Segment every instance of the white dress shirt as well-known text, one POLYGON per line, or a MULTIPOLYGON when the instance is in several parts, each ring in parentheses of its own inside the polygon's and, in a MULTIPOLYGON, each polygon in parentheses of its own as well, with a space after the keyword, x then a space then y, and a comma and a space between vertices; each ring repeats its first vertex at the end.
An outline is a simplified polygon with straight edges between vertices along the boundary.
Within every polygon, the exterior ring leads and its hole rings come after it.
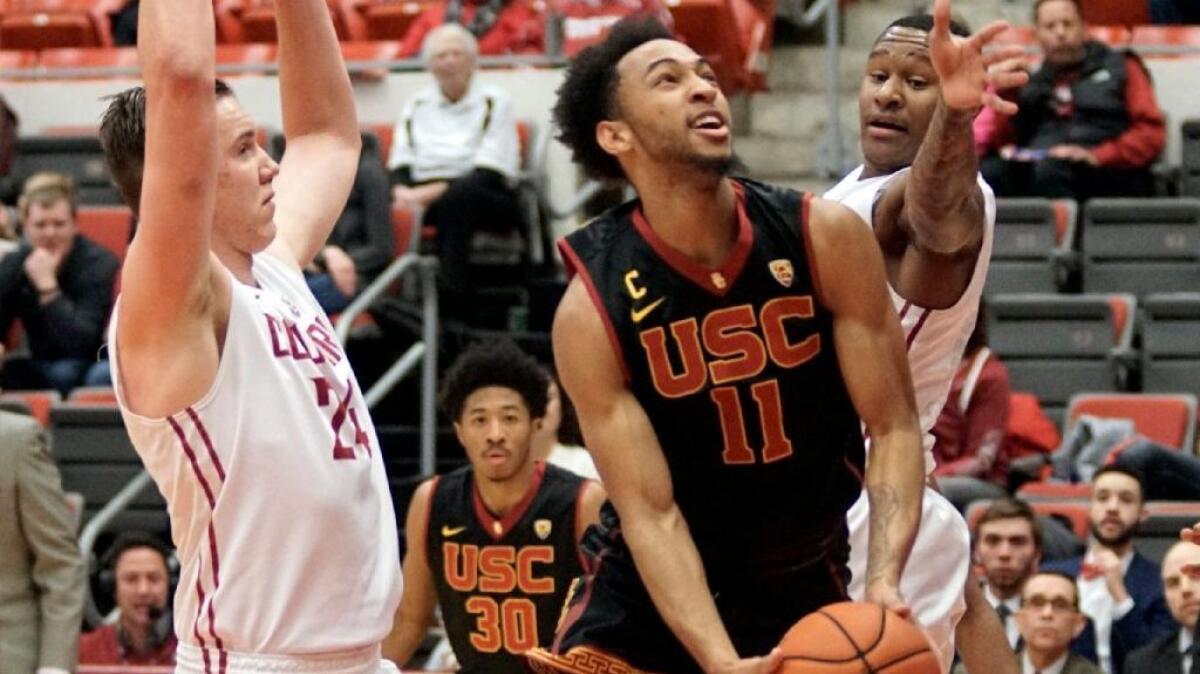
POLYGON ((1193 658, 1191 651, 1193 643, 1193 634, 1191 629, 1184 628, 1179 631, 1179 648, 1182 655, 1182 670, 1181 674, 1190 674, 1193 658))
POLYGON ((990 585, 985 584, 984 589, 984 595, 987 602, 996 610, 1002 604, 1009 609, 1009 615, 1006 620, 1002 620, 1002 626, 1004 627, 1010 646, 1016 649, 1020 636, 1019 630, 1016 619, 1016 614, 1020 607, 1020 596, 1014 596, 1006 600, 1002 600, 995 595, 992 591, 990 585))
POLYGON ((1035 668, 1029 658, 1028 653, 1022 652, 1022 670, 1023 674, 1061 674, 1064 669, 1070 653, 1067 650, 1060 658, 1044 668, 1039 669, 1035 668))
MULTIPOLYGON (((1130 595, 1119 604, 1115 603, 1108 590, 1104 576, 1086 580, 1081 573, 1077 581, 1081 611, 1092 620, 1095 636, 1098 665, 1107 674, 1114 674, 1111 650, 1112 623, 1121 619, 1133 609, 1135 603, 1130 595)), ((1122 576, 1127 573, 1133 554, 1132 548, 1120 559, 1122 576)), ((1090 549, 1084 560, 1084 564, 1094 563, 1090 549)))

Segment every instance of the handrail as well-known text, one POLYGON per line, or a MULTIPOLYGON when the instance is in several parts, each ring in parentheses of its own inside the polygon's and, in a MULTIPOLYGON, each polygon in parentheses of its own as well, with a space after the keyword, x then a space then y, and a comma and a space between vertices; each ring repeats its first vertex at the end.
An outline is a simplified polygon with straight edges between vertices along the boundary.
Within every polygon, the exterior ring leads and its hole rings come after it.
MULTIPOLYGON (((101 533, 107 528, 108 524, 134 500, 151 481, 149 473, 144 469, 133 478, 97 512, 84 528, 80 536, 79 546, 82 554, 87 558, 101 533)), ((99 611, 91 592, 89 583, 84 606, 84 617, 89 626, 96 627, 102 623, 103 617, 99 611)))

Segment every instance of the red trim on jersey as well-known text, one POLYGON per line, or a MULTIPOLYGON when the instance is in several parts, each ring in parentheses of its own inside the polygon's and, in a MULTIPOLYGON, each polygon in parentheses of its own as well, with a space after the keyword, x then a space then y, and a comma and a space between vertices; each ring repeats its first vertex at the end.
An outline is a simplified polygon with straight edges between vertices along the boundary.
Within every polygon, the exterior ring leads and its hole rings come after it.
MULTIPOLYGON (((429 499, 426 508, 424 528, 425 534, 425 547, 428 548, 428 544, 431 535, 430 530, 430 526, 432 522, 432 512, 434 499, 436 494, 436 490, 440 479, 440 475, 435 475, 431 480, 431 485, 429 499)), ((424 550, 423 553, 426 557, 426 562, 428 565, 428 559, 427 550, 424 550)))
POLYGON ((804 245, 810 275, 817 298, 824 303, 824 296, 820 280, 816 256, 813 250, 810 221, 811 201, 814 195, 810 192, 805 192, 802 197, 799 216, 800 220, 801 237, 804 245))
POLYGON ((219 572, 219 559, 215 531, 211 518, 208 525, 208 534, 211 559, 212 593, 208 601, 208 608, 209 632, 215 643, 219 657, 219 674, 225 673, 227 655, 224 649, 222 639, 215 633, 215 595, 220 585, 219 572))
POLYGON ((554 654, 559 653, 562 646, 561 642, 571 626, 583 615, 591 600, 595 577, 599 573, 604 557, 610 550, 606 547, 595 557, 595 567, 585 577, 584 586, 579 601, 569 608, 567 612, 563 617, 557 629, 555 638, 549 650, 554 654))
POLYGON ((701 265, 670 245, 657 234, 646 220, 640 206, 634 210, 632 217, 636 230, 666 264, 698 286, 718 297, 724 297, 742 272, 753 245, 754 229, 745 211, 743 187, 733 180, 736 202, 737 238, 733 247, 719 267, 714 269, 701 265), (723 286, 719 287, 714 284, 713 278, 717 273, 723 278, 723 286))
POLYGON ((903 321, 912 306, 911 302, 906 301, 898 313, 898 317, 900 321, 903 321))
POLYGON ((199 630, 199 625, 202 615, 202 608, 204 604, 205 594, 202 587, 200 576, 201 575, 197 574, 195 588, 198 600, 196 613, 193 624, 193 635, 197 640, 200 647, 204 662, 205 674, 211 674, 211 664, 206 644, 204 639, 199 630))
POLYGON ((616 330, 611 320, 602 298, 591 277, 589 272, 568 241, 564 238, 559 240, 558 245, 569 277, 575 273, 581 278, 604 326, 619 366, 627 384, 632 380, 616 330))
POLYGON ((527 511, 538 492, 545 472, 545 463, 540 461, 535 464, 535 470, 531 485, 519 503, 511 509, 503 518, 497 518, 489 511, 480 494, 477 483, 473 480, 473 499, 476 516, 481 525, 493 540, 498 541, 503 538, 527 511), (498 522, 500 529, 498 533, 495 528, 498 522))
POLYGON ((214 466, 221 481, 225 482, 225 473, 220 458, 215 451, 208 433, 202 422, 194 410, 189 406, 186 411, 196 428, 206 448, 209 457, 214 466))
MULTIPOLYGON (((861 486, 865 485, 865 480, 861 471, 849 461, 848 457, 843 456, 843 461, 848 470, 856 477, 861 486)), ((863 440, 868 442, 870 437, 868 432, 863 432, 863 440)))
POLYGON ((581 483, 576 495, 575 502, 574 527, 575 527, 575 547, 580 560, 581 566, 585 573, 588 572, 589 563, 584 555, 581 545, 584 527, 581 521, 581 509, 583 498, 583 494, 588 485, 596 481, 589 479, 584 479, 581 483))
POLYGON ((195 453, 188 442, 182 429, 172 416, 166 418, 178 438, 196 477, 205 494, 210 510, 215 509, 215 499, 211 489, 199 466, 195 453))
POLYGON ((925 308, 912 330, 908 335, 906 339, 906 350, 910 350, 918 334, 925 324, 932 312, 932 310, 925 308))

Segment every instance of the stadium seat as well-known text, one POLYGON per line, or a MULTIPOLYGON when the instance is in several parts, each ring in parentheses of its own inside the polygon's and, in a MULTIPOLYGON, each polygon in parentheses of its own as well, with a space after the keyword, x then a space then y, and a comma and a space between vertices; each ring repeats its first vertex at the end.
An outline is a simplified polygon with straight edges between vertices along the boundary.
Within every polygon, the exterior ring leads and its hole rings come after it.
POLYGON ((1141 369, 1144 391, 1171 392, 1182 391, 1200 395, 1200 324, 1200 292, 1149 295, 1142 304, 1142 332, 1143 348, 1141 369))
POLYGON ((17 70, 31 67, 37 64, 38 60, 38 53, 31 50, 10 50, 6 49, 0 52, 0 69, 5 70, 17 70))
POLYGON ((1182 146, 1182 172, 1183 172, 1181 193, 1186 196, 1200 197, 1200 119, 1190 119, 1184 121, 1181 126, 1182 146))
MULTIPOLYGON (((43 50, 38 57, 40 66, 49 70, 64 69, 111 68, 134 68, 138 66, 137 52, 135 47, 94 47, 90 48, 63 48, 43 50)), ((44 129, 43 135, 54 135, 44 129)))
POLYGON ((1170 199, 1093 199, 1084 206, 1081 242, 1083 285, 1084 292, 1130 292, 1140 296, 1151 293, 1193 290, 1200 287, 1200 199, 1174 198, 1170 199))
POLYGON ((1145 55, 1156 55, 1200 54, 1200 26, 1178 25, 1142 25, 1133 27, 1130 45, 1145 55))
POLYGON ((1197 406, 1196 396, 1189 394, 1150 394, 1130 393, 1114 394, 1083 393, 1072 396, 1067 409, 1067 433, 1078 417, 1085 414, 1105 418, 1125 418, 1133 421, 1136 432, 1157 443, 1192 453, 1196 426, 1197 406))
POLYGON ((132 213, 126 206, 115 207, 86 207, 79 209, 76 219, 80 232, 88 238, 110 250, 118 259, 123 260, 130 240, 132 223, 132 213))
POLYGON ((1124 387, 1133 353, 1132 342, 1136 300, 1132 295, 1056 295, 1030 294, 995 294, 990 300, 989 345, 1008 368, 1013 389, 1035 393, 1050 419, 1059 422, 1071 396, 1080 391, 1117 391, 1124 387))
POLYGON ((1088 25, 1087 29, 1088 37, 1094 40, 1105 43, 1110 46, 1120 48, 1128 45, 1132 37, 1131 31, 1129 27, 1122 25, 1088 25))
POLYGON ((363 130, 368 133, 373 134, 377 140, 381 160, 385 165, 385 169, 389 157, 394 134, 394 125, 390 123, 382 124, 371 124, 363 126, 363 130))
MULTIPOLYGON (((221 27, 221 38, 228 43, 238 42, 253 43, 277 43, 275 0, 223 0, 217 4, 216 9, 221 27)), ((345 40, 351 38, 341 19, 340 11, 334 1, 330 0, 328 4, 331 18, 339 40, 345 40)))
POLYGON ((1087 500, 1090 495, 1090 485, 1085 483, 1049 482, 1030 482, 1021 486, 1016 495, 1020 498, 1030 502, 1055 500, 1059 501, 1070 500, 1087 500))
POLYGON ((82 205, 116 205, 121 203, 120 196, 111 182, 98 136, 93 135, 68 137, 48 136, 24 136, 17 139, 11 175, 16 184, 20 184, 32 174, 42 171, 56 171, 72 176, 76 183, 82 205))
POLYGON ((1200 521, 1200 502, 1192 501, 1147 501, 1145 505, 1147 516, 1139 525, 1135 544, 1138 550, 1158 562, 1168 549, 1177 542, 1180 530, 1200 521))
POLYGON ((1135 26, 1149 23, 1149 16, 1148 3, 1135 0, 1089 0, 1082 3, 1083 19, 1088 25, 1112 25, 1135 26))
POLYGON ((367 40, 401 40, 424 10, 428 3, 413 1, 391 2, 355 2, 350 6, 361 17, 366 29, 367 40))
POLYGON ((49 428, 50 424, 50 411, 53 406, 61 401, 61 396, 57 390, 32 390, 28 391, 7 391, 0 394, 0 401, 16 401, 35 419, 44 427, 49 428))
POLYGON ((1035 501, 1029 504, 1037 515, 1055 517, 1064 521, 1076 536, 1083 540, 1087 540, 1090 532, 1089 503, 1085 501, 1035 501))
MULTIPOLYGON (((273 44, 266 44, 253 43, 249 44, 216 44, 215 62, 219 69, 222 66, 236 68, 236 66, 273 63, 276 59, 277 46, 273 44)), ((230 70, 226 69, 218 74, 224 75, 233 74, 230 70)))
POLYGON ((115 391, 111 386, 91 386, 87 387, 79 387, 72 390, 68 396, 67 402, 74 405, 89 405, 115 407, 117 404, 117 399, 115 391))
POLYGON ((7 49, 31 49, 36 50, 60 47, 111 47, 111 36, 107 17, 94 10, 94 3, 84 0, 9 0, 4 7, 3 15, 0 19, 0 43, 7 49))
POLYGON ((1054 292, 1064 287, 1067 275, 1076 260, 1072 248, 1075 238, 1076 202, 1069 200, 1024 199, 998 199, 992 258, 987 281, 988 293, 1039 292, 1054 292))
POLYGON ((676 32, 694 49, 711 63, 726 93, 762 89, 765 85, 766 52, 770 47, 765 41, 769 25, 766 19, 774 16, 774 12, 766 13, 747 0, 667 0, 666 5, 674 20, 676 32))
POLYGON ((401 43, 397 41, 363 41, 341 42, 340 44, 343 60, 348 64, 356 62, 376 62, 396 60, 399 56, 401 43))

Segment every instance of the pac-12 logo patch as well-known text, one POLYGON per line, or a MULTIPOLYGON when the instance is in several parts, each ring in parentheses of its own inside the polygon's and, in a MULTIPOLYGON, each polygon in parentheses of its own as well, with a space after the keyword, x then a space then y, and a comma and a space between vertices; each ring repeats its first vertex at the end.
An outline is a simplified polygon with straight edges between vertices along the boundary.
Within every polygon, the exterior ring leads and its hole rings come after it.
POLYGON ((546 540, 552 532, 552 522, 547 519, 539 519, 534 522, 534 531, 540 540, 546 540))
POLYGON ((791 287, 794 277, 794 269, 790 260, 786 259, 777 259, 769 262, 769 270, 778 282, 785 287, 791 287))

